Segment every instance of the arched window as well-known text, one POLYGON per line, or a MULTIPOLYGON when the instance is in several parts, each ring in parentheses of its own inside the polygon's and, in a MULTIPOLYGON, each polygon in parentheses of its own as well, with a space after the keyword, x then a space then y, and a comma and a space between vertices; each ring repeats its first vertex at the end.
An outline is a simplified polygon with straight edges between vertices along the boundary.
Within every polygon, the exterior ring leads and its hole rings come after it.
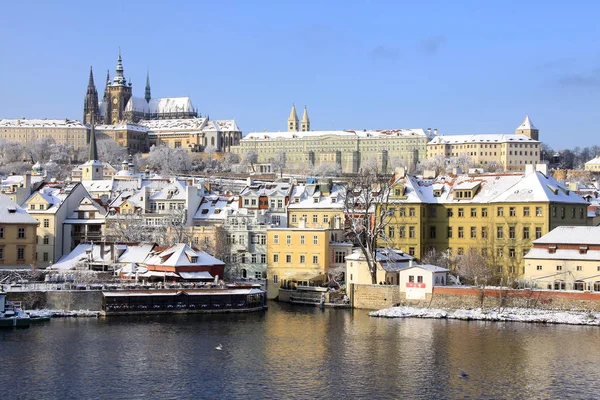
POLYGON ((596 291, 600 291, 600 281, 595 281, 597 282, 594 282, 593 286, 593 290, 596 291))
POLYGON ((573 290, 585 291, 585 285, 584 281, 578 280, 579 281, 575 281, 573 285, 573 290))
POLYGON ((214 146, 215 144, 215 138, 213 137, 211 137, 211 146, 214 146))
POLYGON ((565 290, 566 288, 565 281, 561 280, 555 280, 554 283, 554 290, 565 290))
POLYGON ((242 269, 242 278, 247 278, 247 271, 246 269, 242 269))

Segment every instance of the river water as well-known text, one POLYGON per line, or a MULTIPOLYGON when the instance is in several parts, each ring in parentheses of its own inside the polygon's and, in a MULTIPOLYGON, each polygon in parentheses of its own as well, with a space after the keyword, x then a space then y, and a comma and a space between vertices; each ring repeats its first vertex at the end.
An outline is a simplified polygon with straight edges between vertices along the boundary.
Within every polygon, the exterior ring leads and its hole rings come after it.
POLYGON ((0 399, 242 399, 362 399, 418 399, 488 398, 510 399, 598 398, 600 378, 600 328, 596 327, 410 319, 372 318, 363 310, 335 310, 271 303, 268 312, 252 314, 116 317, 106 319, 57 319, 25 329, 0 331, 0 399), (461 369, 469 373, 467 380, 460 377, 461 369), (221 342, 223 350, 214 349, 221 342))

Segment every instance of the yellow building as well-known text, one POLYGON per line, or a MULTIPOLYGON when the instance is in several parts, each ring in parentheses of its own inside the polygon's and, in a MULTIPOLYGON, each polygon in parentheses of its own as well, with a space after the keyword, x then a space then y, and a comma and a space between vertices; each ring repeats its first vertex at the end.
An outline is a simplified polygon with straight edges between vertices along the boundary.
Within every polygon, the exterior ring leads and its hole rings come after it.
POLYGON ((558 290, 572 290, 600 292, 600 226, 559 226, 540 238, 533 241, 533 247, 525 257, 525 270, 523 278, 536 288, 558 290))
MULTIPOLYGON (((308 228, 322 228, 341 229, 344 221, 344 209, 343 186, 332 185, 330 182, 319 182, 314 179, 303 185, 297 185, 293 187, 287 208, 288 214, 288 227, 293 228, 303 227, 308 228)), ((341 237, 332 240, 341 240, 341 237)))
POLYGON ((523 171, 527 165, 536 165, 541 159, 541 144, 538 140, 539 132, 527 117, 517 129, 515 134, 484 134, 436 136, 427 144, 427 158, 431 159, 440 156, 448 158, 453 157, 466 156, 470 157, 473 163, 484 168, 493 163, 503 167, 505 171, 523 171))
POLYGON ((575 193, 563 187, 550 176, 530 168, 525 175, 491 174, 445 176, 430 180, 420 180, 414 177, 406 176, 397 180, 389 209, 393 216, 385 234, 392 247, 401 249, 420 259, 431 249, 446 253, 453 257, 467 252, 474 247, 489 260, 497 274, 519 277, 523 275, 523 257, 531 248, 533 240, 542 236, 559 225, 587 225, 587 202, 575 193))
POLYGON ((347 243, 331 241, 331 235, 342 233, 326 228, 268 228, 267 233, 267 298, 272 299, 276 298, 280 287, 287 284, 302 285, 309 285, 326 281, 325 275, 331 268, 338 267, 346 261, 344 259, 350 250, 347 243))
POLYGON ((79 121, 66 119, 23 119, 0 119, 0 138, 10 142, 17 142, 23 145, 28 145, 42 138, 48 137, 53 139, 56 143, 67 144, 71 144, 76 151, 87 146, 87 142, 88 128, 79 121))
POLYGON ((589 171, 595 172, 599 172, 600 170, 600 156, 596 156, 596 157, 592 159, 584 164, 584 170, 589 171))
POLYGON ((0 264, 3 268, 18 267, 25 267, 35 265, 36 232, 38 221, 27 213, 24 209, 20 207, 4 194, 0 194, 0 264))
POLYGON ((145 153, 149 151, 147 129, 142 126, 130 123, 123 122, 115 125, 97 125, 95 128, 97 132, 107 136, 121 146, 127 149, 128 154, 145 153))

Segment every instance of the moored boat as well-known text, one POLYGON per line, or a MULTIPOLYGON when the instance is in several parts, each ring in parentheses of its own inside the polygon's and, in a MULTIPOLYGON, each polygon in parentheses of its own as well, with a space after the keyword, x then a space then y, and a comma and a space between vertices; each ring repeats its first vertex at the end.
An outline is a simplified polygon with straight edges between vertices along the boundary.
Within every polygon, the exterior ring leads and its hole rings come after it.
POLYGON ((6 294, 0 292, 0 328, 13 327, 28 327, 31 322, 30 316, 20 309, 20 305, 6 300, 6 294))

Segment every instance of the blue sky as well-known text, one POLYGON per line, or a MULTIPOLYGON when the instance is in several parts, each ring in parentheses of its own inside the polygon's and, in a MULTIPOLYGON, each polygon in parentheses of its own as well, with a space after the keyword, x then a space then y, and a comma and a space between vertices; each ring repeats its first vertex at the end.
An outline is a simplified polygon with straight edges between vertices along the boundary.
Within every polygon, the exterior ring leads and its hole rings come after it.
POLYGON ((600 79, 599 2, 519 1, 221 1, 133 1, 71 2, 58 0, 5 2, 0 17, 1 52, 0 61, 0 118, 81 118, 89 67, 93 65, 98 92, 102 94, 107 68, 113 77, 118 49, 121 45, 125 75, 133 81, 134 95, 143 96, 146 68, 150 70, 153 97, 190 96, 200 112, 214 119, 235 119, 243 131, 285 130, 291 104, 308 107, 312 129, 438 128, 441 134, 512 133, 527 113, 540 131, 541 140, 556 148, 600 144, 598 137, 600 79))

